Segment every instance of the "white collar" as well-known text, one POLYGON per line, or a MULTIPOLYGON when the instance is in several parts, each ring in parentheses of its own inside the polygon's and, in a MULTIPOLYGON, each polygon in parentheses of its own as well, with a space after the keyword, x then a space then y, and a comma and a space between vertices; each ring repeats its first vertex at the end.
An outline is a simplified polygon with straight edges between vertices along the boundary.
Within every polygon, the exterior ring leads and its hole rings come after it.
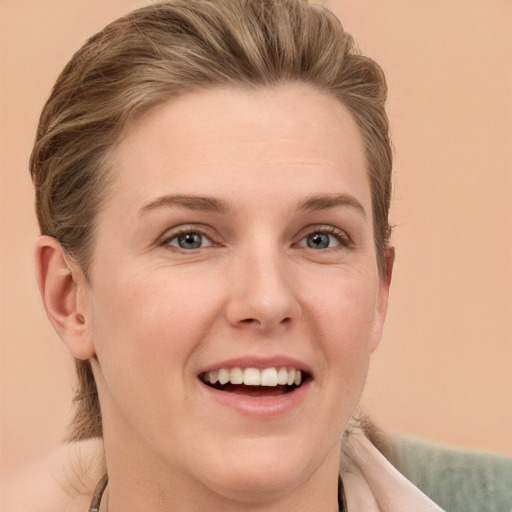
POLYGON ((341 475, 344 485, 346 499, 349 512, 444 512, 441 508, 433 502, 398 471, 376 448, 360 430, 353 431, 347 441, 351 463, 341 475))

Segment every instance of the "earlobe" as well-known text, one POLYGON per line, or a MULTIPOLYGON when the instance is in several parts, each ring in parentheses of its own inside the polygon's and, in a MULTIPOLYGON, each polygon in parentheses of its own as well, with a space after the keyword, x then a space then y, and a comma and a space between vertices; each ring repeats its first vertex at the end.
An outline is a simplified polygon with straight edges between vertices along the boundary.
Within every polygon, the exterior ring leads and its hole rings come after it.
POLYGON ((78 359, 88 359, 94 355, 94 347, 90 336, 85 308, 85 295, 86 280, 78 266, 74 263, 61 245, 55 238, 48 236, 41 236, 36 243, 34 251, 37 281, 44 306, 50 322, 73 356, 78 359))

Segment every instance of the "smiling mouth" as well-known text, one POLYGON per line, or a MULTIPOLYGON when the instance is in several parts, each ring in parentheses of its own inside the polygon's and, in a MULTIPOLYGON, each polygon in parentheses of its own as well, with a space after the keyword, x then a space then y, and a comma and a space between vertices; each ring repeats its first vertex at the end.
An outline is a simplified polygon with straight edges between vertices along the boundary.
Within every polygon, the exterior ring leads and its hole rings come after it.
POLYGON ((203 383, 210 387, 220 391, 254 397, 265 397, 280 396, 291 392, 303 385, 306 381, 310 379, 309 375, 302 371, 294 368, 285 368, 287 367, 258 369, 256 368, 243 368, 238 367, 227 369, 221 369, 200 374, 199 377, 203 383))

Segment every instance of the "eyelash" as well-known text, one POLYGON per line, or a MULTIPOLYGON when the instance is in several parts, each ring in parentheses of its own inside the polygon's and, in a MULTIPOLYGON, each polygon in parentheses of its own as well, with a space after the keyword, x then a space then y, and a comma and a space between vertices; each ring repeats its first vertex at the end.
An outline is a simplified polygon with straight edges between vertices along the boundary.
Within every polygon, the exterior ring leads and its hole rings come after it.
MULTIPOLYGON (((216 244, 202 229, 197 229, 190 227, 192 228, 183 228, 178 231, 173 232, 164 237, 159 243, 160 246, 172 247, 178 250, 189 253, 206 247, 217 246, 221 244, 216 244), (178 238, 190 234, 196 234, 207 239, 210 243, 206 246, 202 245, 200 247, 193 249, 185 249, 175 245, 172 245, 171 242, 178 238)), ((298 243, 293 245, 301 247, 300 243, 307 239, 308 236, 316 234, 326 234, 334 237, 341 248, 348 248, 352 246, 353 242, 346 232, 333 226, 324 226, 316 228, 310 228, 300 239, 298 243)), ((337 246, 318 249, 314 249, 310 247, 305 247, 314 250, 320 250, 335 249, 337 246)))

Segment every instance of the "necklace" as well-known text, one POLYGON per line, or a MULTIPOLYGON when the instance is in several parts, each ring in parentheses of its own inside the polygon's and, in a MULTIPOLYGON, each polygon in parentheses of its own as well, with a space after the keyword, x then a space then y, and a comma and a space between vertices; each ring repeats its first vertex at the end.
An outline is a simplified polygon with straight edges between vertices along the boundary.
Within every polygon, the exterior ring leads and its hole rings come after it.
POLYGON ((339 512, 348 512, 348 509, 346 499, 343 482, 341 478, 341 474, 338 477, 338 504, 339 512))
POLYGON ((94 492, 92 500, 90 505, 89 512, 99 512, 102 497, 106 487, 108 483, 108 475, 105 475, 99 482, 94 492))
MULTIPOLYGON (((91 502, 90 507, 88 512, 99 512, 101 504, 101 500, 104 492, 108 483, 108 475, 105 475, 99 482, 96 488, 91 502)), ((348 512, 346 500, 343 483, 341 476, 339 476, 338 483, 338 502, 339 512, 348 512)))

